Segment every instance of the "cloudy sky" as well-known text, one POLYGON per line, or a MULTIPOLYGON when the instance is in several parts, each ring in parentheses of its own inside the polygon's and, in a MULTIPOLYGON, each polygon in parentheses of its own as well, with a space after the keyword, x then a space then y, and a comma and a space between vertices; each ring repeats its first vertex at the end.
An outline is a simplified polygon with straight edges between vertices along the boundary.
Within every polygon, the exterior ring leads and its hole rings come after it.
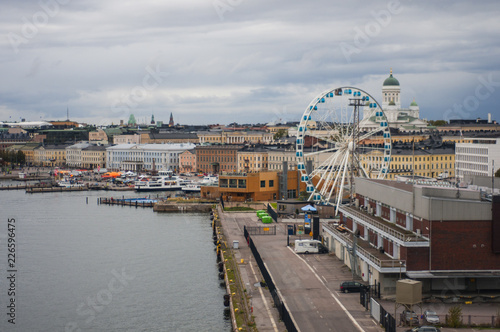
POLYGON ((456 118, 486 118, 488 113, 500 121, 498 102, 500 98, 500 6, 497 0, 485 1, 392 1, 202 0, 135 1, 129 0, 63 0, 11 1, 3 0, 0 15, 1 46, 0 53, 0 121, 25 119, 29 121, 66 119, 67 107, 71 119, 101 125, 127 121, 131 113, 142 122, 154 118, 167 122, 172 111, 176 123, 186 124, 227 123, 264 123, 272 121, 297 121, 313 98, 322 91, 342 86, 359 86, 381 102, 381 87, 391 68, 401 84, 402 104, 407 107, 414 98, 419 105, 421 117, 434 120, 456 118))

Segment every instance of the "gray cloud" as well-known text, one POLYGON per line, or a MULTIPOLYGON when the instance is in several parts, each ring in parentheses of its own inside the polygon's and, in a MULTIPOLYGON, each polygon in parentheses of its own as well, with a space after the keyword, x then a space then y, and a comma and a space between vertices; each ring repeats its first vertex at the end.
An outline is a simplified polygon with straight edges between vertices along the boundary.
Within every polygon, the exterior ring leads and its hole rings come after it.
MULTIPOLYGON (((103 124, 126 120, 131 112, 139 119, 155 114, 155 119, 167 121, 171 111, 179 123, 267 122, 279 116, 288 120, 298 119, 309 102, 321 91, 338 86, 353 85, 368 91, 376 98, 380 98, 382 83, 391 67, 401 83, 403 105, 409 104, 414 97, 419 104, 422 117, 439 120, 455 104, 474 94, 480 79, 492 75, 493 82, 500 82, 498 33, 500 24, 497 19, 500 9, 495 1, 472 3, 464 1, 400 1, 395 12, 390 12, 392 1, 380 2, 353 1, 337 3, 329 1, 254 1, 201 0, 160 2, 154 1, 93 1, 46 0, 42 1, 5 2, 0 17, 0 30, 4 38, 0 39, 0 67, 5 79, 0 82, 0 120, 21 117, 35 120, 42 116, 48 120, 65 118, 67 106, 72 119, 103 124), (151 67, 162 73, 156 82, 151 75, 151 67), (350 47, 351 54, 347 57, 341 46, 350 47)), ((473 118, 498 113, 494 101, 500 97, 500 87, 494 86, 490 95, 465 115, 473 118)))

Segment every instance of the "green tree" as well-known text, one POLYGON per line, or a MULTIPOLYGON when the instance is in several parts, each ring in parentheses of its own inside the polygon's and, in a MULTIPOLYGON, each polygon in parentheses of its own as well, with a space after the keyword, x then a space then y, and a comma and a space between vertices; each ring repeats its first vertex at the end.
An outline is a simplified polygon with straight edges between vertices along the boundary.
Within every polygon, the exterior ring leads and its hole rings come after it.
POLYGON ((448 313, 449 315, 448 322, 447 322, 449 327, 456 328, 460 327, 462 323, 461 322, 462 310, 461 306, 457 305, 450 308, 448 313))
POLYGON ((495 177, 500 177, 500 167, 495 173, 495 177))
POLYGON ((429 125, 434 126, 441 126, 449 124, 446 122, 448 121, 442 120, 430 120, 429 123, 429 125))
POLYGON ((287 135, 287 130, 285 129, 280 129, 274 134, 273 138, 274 140, 278 140, 283 137, 287 135))
POLYGON ((17 156, 17 161, 20 165, 24 165, 26 161, 25 154, 20 150, 18 150, 17 154, 16 158, 17 156))

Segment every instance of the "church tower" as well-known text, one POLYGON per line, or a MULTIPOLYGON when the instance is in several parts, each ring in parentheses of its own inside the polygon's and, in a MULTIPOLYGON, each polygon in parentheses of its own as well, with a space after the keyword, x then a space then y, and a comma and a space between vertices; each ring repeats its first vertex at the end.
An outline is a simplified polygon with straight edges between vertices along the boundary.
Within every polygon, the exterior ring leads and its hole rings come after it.
POLYGON ((174 122, 173 115, 172 113, 170 114, 169 127, 170 127, 174 126, 174 122))
POLYGON ((401 108, 400 89, 400 84, 398 80, 394 78, 392 72, 392 67, 390 71, 390 76, 384 81, 382 89, 382 107, 385 111, 389 106, 395 106, 396 110, 401 108))

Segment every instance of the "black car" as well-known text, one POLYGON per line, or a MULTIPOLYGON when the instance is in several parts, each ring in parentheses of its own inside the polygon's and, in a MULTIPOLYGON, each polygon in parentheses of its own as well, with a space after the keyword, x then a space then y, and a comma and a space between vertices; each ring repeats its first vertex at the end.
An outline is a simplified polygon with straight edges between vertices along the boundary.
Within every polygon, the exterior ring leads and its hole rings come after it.
POLYGON ((352 292, 360 292, 363 287, 364 287, 361 283, 353 281, 345 281, 340 284, 340 291, 345 293, 352 292))

